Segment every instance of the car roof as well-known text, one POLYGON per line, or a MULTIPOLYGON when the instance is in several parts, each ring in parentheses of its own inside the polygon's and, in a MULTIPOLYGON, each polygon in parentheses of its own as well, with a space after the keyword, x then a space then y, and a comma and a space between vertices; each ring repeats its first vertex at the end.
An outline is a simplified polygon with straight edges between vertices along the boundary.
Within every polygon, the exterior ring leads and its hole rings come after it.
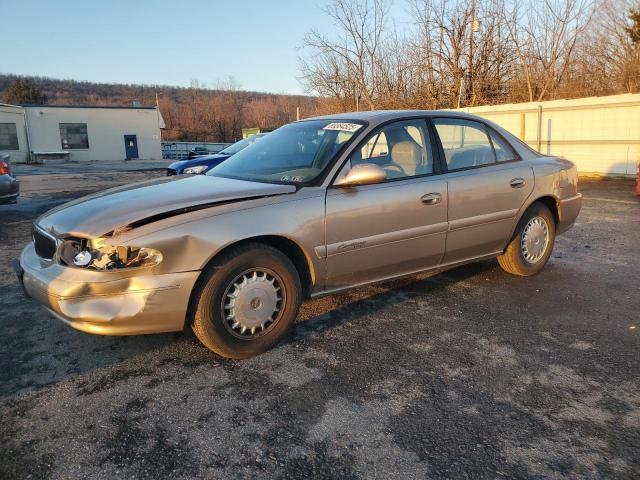
POLYGON ((367 122, 372 125, 376 125, 391 120, 421 116, 434 116, 445 115, 451 117, 455 117, 464 118, 472 120, 480 120, 480 117, 468 113, 456 111, 444 110, 374 110, 372 111, 366 111, 342 113, 313 117, 300 121, 311 120, 337 120, 346 121, 346 120, 367 122))
POLYGON ((368 123, 368 127, 365 131, 370 131, 387 122, 405 118, 445 116, 476 121, 489 125, 494 130, 498 131, 518 153, 521 157, 526 159, 535 157, 539 155, 532 149, 514 135, 504 128, 489 120, 476 115, 460 111, 444 110, 374 110, 372 111, 350 112, 314 117, 299 121, 312 120, 331 120, 344 122, 353 121, 357 122, 359 121, 368 123))

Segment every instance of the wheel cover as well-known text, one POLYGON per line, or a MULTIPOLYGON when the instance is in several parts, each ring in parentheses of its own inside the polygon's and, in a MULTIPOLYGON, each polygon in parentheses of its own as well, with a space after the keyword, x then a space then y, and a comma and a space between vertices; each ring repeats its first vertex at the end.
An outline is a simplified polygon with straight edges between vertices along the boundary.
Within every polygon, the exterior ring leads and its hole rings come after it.
POLYGON ((248 339, 261 336, 274 327, 282 316, 286 295, 281 278, 274 271, 264 268, 246 270, 235 278, 226 289, 222 299, 222 312, 225 326, 230 333, 239 338, 248 339))
POLYGON ((549 242, 549 229, 546 221, 543 217, 537 216, 530 219, 524 228, 521 237, 521 252, 524 259, 527 263, 534 264, 538 262, 545 255, 549 242))

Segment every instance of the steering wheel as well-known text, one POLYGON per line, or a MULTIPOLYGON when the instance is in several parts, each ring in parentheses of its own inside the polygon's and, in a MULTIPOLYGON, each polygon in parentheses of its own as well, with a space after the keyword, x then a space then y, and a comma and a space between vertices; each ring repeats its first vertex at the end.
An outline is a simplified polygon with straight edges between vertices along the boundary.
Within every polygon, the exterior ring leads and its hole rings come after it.
POLYGON ((404 176, 408 176, 406 172, 402 167, 402 166, 394 162, 388 162, 390 163, 384 165, 383 169, 386 170, 390 168, 395 169, 404 176))

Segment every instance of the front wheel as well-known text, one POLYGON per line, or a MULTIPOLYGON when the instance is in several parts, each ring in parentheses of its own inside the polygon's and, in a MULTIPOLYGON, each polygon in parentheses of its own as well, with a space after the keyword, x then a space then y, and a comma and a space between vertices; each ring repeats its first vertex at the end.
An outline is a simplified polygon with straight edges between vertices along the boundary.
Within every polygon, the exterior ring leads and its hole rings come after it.
POLYGON ((525 213, 518 225, 516 234, 503 253, 497 257, 498 262, 502 269, 511 274, 522 276, 529 276, 537 274, 546 264, 552 252, 555 239, 555 220, 548 208, 544 204, 534 203, 525 213))
POLYGON ((300 280, 296 269, 289 258, 277 249, 261 244, 246 244, 229 251, 204 272, 202 280, 196 289, 192 303, 192 327, 196 336, 207 348, 224 357, 238 359, 250 357, 264 352, 276 344, 295 321, 301 300, 300 280))

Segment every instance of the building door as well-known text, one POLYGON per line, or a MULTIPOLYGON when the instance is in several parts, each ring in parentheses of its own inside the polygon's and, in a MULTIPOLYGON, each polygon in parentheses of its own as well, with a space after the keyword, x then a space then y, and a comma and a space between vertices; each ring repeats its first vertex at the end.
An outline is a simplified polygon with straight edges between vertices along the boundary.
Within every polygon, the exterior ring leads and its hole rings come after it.
POLYGON ((126 160, 135 159, 139 158, 138 154, 137 139, 137 135, 124 135, 125 149, 126 156, 126 160))

